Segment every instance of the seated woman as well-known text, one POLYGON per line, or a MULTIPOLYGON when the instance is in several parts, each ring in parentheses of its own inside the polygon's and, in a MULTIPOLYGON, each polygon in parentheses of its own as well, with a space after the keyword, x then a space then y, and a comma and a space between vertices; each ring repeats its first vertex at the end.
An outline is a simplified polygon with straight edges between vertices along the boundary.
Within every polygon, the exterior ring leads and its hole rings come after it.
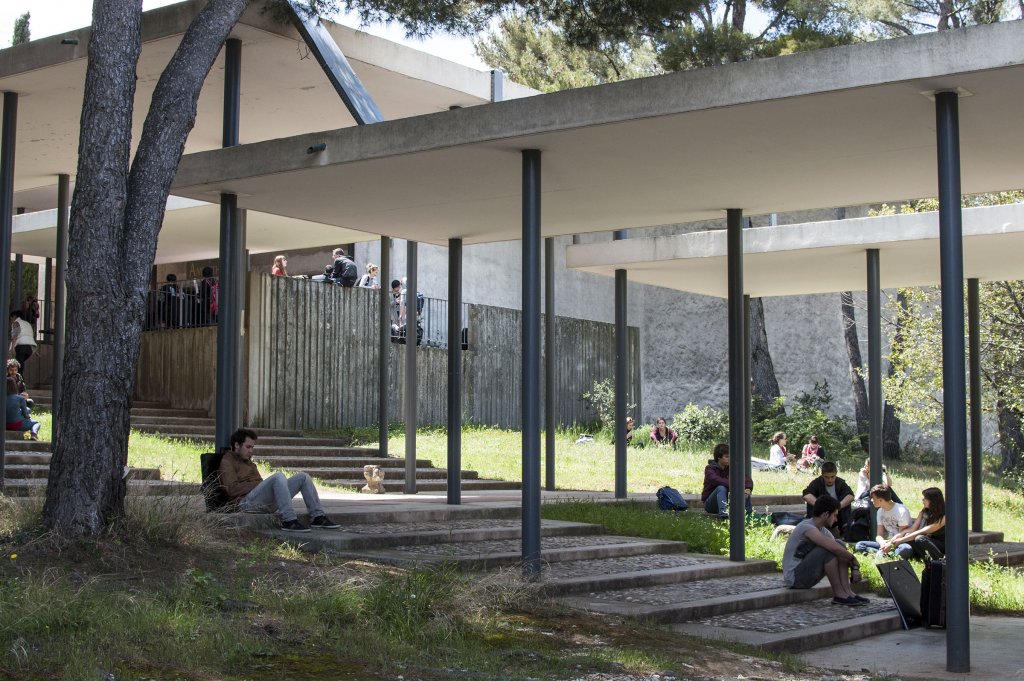
POLYGON ((787 435, 781 431, 774 434, 772 438, 772 445, 770 449, 769 462, 769 468, 777 470, 785 470, 788 463, 795 460, 795 455, 790 455, 786 448, 787 435))
POLYGON ((801 458, 797 463, 798 470, 809 471, 820 467, 826 460, 825 449, 819 445, 817 436, 812 436, 808 444, 804 445, 801 458))
POLYGON ((24 397, 19 394, 17 384, 13 378, 7 377, 6 382, 7 399, 6 404, 6 430, 21 431, 33 440, 38 440, 39 423, 30 419, 30 412, 24 397))
POLYGON ((911 526, 895 535, 891 540, 882 546, 883 552, 894 549, 899 558, 938 559, 944 557, 946 520, 944 496, 940 489, 933 487, 923 490, 923 508, 911 526))
POLYGON ((20 373, 20 364, 16 359, 12 358, 7 360, 7 377, 14 379, 17 386, 18 392, 25 400, 30 410, 34 405, 27 391, 24 380, 20 373))
POLYGON ((652 431, 650 436, 655 446, 664 447, 670 446, 675 450, 678 437, 677 432, 667 427, 667 422, 665 418, 661 417, 657 419, 655 428, 652 431))

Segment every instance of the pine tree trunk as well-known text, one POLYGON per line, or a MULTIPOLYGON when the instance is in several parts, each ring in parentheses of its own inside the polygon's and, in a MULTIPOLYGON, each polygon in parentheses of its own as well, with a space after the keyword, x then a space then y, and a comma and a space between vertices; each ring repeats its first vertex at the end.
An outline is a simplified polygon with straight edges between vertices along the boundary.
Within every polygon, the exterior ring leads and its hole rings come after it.
POLYGON ((43 514, 45 528, 67 536, 96 536, 110 521, 123 513, 125 489, 122 472, 127 459, 131 401, 142 330, 146 289, 167 196, 196 114, 196 104, 202 85, 227 36, 247 4, 247 0, 212 0, 194 19, 156 87, 134 160, 129 168, 137 61, 140 51, 141 3, 118 0, 95 0, 89 45, 76 184, 71 210, 67 286, 68 316, 63 385, 55 416, 58 423, 43 514))
POLYGON ((1022 432, 1022 414, 1007 407, 1003 400, 998 400, 996 406, 997 410, 1001 460, 1001 468, 1003 472, 1008 473, 1020 470, 1024 448, 1024 432, 1022 432))
POLYGON ((860 436, 862 448, 866 451, 868 447, 869 409, 865 383, 861 371, 863 366, 855 317, 852 292, 847 291, 840 294, 841 310, 844 332, 844 336, 849 364, 852 397, 854 405, 855 423, 860 436))
MULTIPOLYGON (((771 405, 781 394, 768 344, 764 319, 763 303, 761 298, 750 298, 750 329, 752 398, 760 401, 765 405, 771 405)), ((779 408, 780 415, 784 415, 784 409, 779 408)))
MULTIPOLYGON (((884 405, 883 430, 883 459, 897 459, 901 457, 902 451, 900 443, 901 421, 896 414, 893 406, 886 401, 884 405)), ((907 311, 908 303, 906 294, 901 289, 897 294, 897 300, 901 313, 897 316, 895 329, 890 348, 899 348, 903 341, 904 323, 903 313, 907 311)), ((890 360, 886 375, 891 378, 895 373, 895 367, 890 360)))

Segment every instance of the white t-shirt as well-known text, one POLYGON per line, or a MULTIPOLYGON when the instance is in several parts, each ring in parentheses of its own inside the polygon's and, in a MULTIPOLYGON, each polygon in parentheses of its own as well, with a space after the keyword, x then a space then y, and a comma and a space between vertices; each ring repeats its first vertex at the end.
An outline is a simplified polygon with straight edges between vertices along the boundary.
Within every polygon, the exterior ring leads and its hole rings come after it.
POLYGON ((899 503, 895 503, 890 511, 880 507, 877 512, 877 523, 880 535, 887 539, 892 537, 899 532, 901 527, 905 527, 911 524, 911 515, 907 507, 899 503))
POLYGON ((774 444, 770 450, 770 461, 771 465, 785 467, 787 464, 786 456, 783 452, 781 446, 774 444))
POLYGON ((23 319, 17 318, 12 326, 11 336, 14 340, 14 346, 22 345, 37 346, 34 337, 34 332, 30 324, 23 319))

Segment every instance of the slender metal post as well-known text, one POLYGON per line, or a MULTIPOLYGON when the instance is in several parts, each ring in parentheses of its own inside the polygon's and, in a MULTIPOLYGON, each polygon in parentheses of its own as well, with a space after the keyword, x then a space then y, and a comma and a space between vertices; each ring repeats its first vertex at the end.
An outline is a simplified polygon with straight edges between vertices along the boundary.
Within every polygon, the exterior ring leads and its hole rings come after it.
POLYGON ((56 250, 53 317, 53 361, 51 386, 52 394, 52 412, 54 416, 52 433, 52 437, 56 437, 56 431, 59 427, 59 405, 62 392, 62 384, 65 344, 66 308, 66 278, 69 248, 70 179, 68 174, 59 174, 58 179, 58 210, 57 217, 56 250))
MULTIPOLYGON (((216 409, 215 445, 218 449, 228 446, 231 433, 238 427, 239 399, 237 392, 239 343, 241 320, 241 296, 238 290, 240 254, 244 247, 244 239, 240 239, 241 223, 236 194, 221 193, 220 198, 218 319, 215 411, 216 409)), ((241 41, 237 39, 228 39, 224 45, 225 63, 223 109, 222 145, 229 148, 239 143, 240 109, 241 41)))
POLYGON ((964 329, 963 262, 958 105, 956 92, 940 92, 935 94, 938 173, 942 329, 944 435, 946 481, 947 632, 947 671, 964 674, 970 671, 967 507, 967 482, 966 459, 967 440, 964 329))
POLYGON ((522 295, 523 322, 522 341, 522 389, 521 398, 522 420, 522 558, 524 579, 536 579, 541 571, 540 559, 540 411, 537 397, 540 392, 540 321, 541 299, 540 285, 541 265, 541 153, 538 149, 522 150, 522 295))
POLYGON ((461 504, 461 449, 462 409, 462 355, 461 332, 462 282, 462 239, 454 238, 449 239, 448 344, 447 356, 448 362, 448 413, 447 440, 448 448, 447 503, 454 505, 461 504))
MULTIPOLYGON (((13 195, 18 95, 13 92, 3 92, 3 115, 0 130, 0 301, 7 302, 9 298, 10 268, 10 259, 13 223, 13 195)), ((0 437, 0 491, 4 486, 4 476, 5 442, 0 437)), ((8 349, 8 343, 4 342, 1 353, 5 365, 8 349)))
POLYGON ((14 257, 14 289, 11 310, 21 310, 21 304, 24 298, 23 284, 24 272, 24 261, 23 254, 18 253, 14 257))
POLYGON ((866 249, 868 353, 869 447, 870 469, 870 480, 872 485, 879 484, 882 480, 882 431, 883 409, 881 374, 881 316, 880 260, 878 249, 866 249))
MULTIPOLYGON (((615 459, 615 498, 622 499, 627 498, 627 450, 625 420, 627 413, 627 386, 628 382, 627 361, 627 271, 623 269, 616 269, 615 274, 614 309, 615 323, 615 384, 614 407, 615 459)), ((614 240, 623 240, 626 236, 626 230, 616 230, 613 235, 614 240)))
POLYGON ((53 258, 46 258, 44 266, 44 288, 42 310, 42 317, 39 328, 42 329, 52 329, 52 292, 53 258))
POLYGON ((416 475, 416 438, 417 416, 417 350, 418 328, 417 292, 418 244, 414 241, 407 241, 407 280, 405 304, 405 359, 404 398, 405 444, 405 471, 404 494, 417 494, 416 475))
POLYGON ((968 284, 969 400, 970 433, 971 447, 971 529, 976 532, 983 532, 982 441, 982 415, 980 341, 980 300, 979 279, 970 277, 968 284))
POLYGON ((745 561, 745 442, 749 439, 745 431, 745 411, 743 400, 748 388, 742 384, 750 381, 744 377, 744 336, 747 332, 743 314, 744 308, 742 209, 727 209, 728 324, 730 454, 729 478, 730 482, 729 507, 730 561, 745 561))
POLYGON ((555 456, 556 414, 554 392, 555 388, 556 358, 555 325, 554 278, 554 237, 547 237, 544 244, 544 276, 545 280, 544 291, 544 380, 545 432, 545 489, 551 491, 555 490, 556 484, 555 456))
POLYGON ((745 329, 743 334, 744 344, 743 357, 744 355, 743 380, 744 394, 743 398, 744 414, 743 426, 745 435, 744 442, 744 460, 745 470, 751 470, 752 462, 752 400, 751 367, 750 312, 750 296, 745 294, 743 298, 743 317, 745 329))
POLYGON ((388 441, 389 381, 390 362, 391 310, 392 299, 390 283, 391 279, 391 238, 382 235, 380 249, 380 271, 379 276, 381 284, 379 300, 379 333, 378 410, 378 454, 383 457, 388 457, 388 441))

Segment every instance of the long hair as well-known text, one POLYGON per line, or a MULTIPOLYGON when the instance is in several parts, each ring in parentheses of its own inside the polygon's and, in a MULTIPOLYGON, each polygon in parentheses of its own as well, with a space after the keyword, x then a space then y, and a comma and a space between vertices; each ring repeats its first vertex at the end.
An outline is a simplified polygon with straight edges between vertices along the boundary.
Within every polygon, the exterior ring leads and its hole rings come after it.
POLYGON ((284 264, 285 259, 285 255, 277 255, 274 259, 274 267, 278 268, 282 273, 286 273, 286 268, 284 264))
POLYGON ((931 487, 923 490, 922 495, 929 503, 929 507, 923 511, 929 524, 939 521, 945 516, 945 503, 942 491, 936 487, 931 487))

